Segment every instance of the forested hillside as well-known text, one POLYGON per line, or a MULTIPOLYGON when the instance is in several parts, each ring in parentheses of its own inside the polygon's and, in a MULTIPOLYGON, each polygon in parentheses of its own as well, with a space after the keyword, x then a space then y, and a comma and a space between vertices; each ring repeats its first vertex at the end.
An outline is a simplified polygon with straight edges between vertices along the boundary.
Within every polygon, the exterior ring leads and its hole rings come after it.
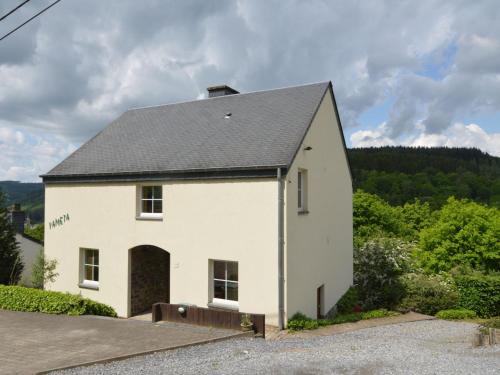
POLYGON ((16 181, 0 181, 0 190, 6 194, 6 202, 8 206, 14 203, 21 203, 22 209, 26 211, 32 222, 39 223, 43 222, 44 210, 44 191, 42 183, 23 183, 16 181))
POLYGON ((418 198, 422 201, 428 202, 432 208, 440 208, 450 195, 459 198, 466 198, 500 208, 500 158, 491 156, 477 149, 463 148, 421 148, 399 147, 382 147, 380 148, 357 148, 348 150, 354 181, 354 190, 360 189, 379 196, 393 205, 400 205, 418 198))

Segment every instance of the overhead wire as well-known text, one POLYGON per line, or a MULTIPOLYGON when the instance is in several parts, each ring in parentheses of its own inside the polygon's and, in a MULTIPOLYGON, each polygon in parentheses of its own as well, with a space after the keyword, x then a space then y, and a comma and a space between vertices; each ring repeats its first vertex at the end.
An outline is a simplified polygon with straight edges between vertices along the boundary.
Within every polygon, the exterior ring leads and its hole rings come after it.
POLYGON ((37 13, 33 16, 12 30, 0 38, 0 41, 4 40, 6 38, 13 33, 18 30, 25 25, 55 5, 61 1, 62 0, 57 0, 51 4, 37 13))
POLYGON ((3 20, 16 11, 30 1, 31 0, 26 0, 20 4, 16 7, 4 15, 5 16, 0 17, 0 21, 2 21, 3 20))

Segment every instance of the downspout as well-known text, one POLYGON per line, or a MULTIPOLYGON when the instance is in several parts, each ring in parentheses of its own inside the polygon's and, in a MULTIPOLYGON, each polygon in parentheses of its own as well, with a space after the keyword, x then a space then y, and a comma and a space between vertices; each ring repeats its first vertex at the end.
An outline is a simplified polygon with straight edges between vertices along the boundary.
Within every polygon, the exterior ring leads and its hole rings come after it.
POLYGON ((278 192, 278 295, 279 299, 278 308, 278 323, 279 329, 285 329, 284 308, 284 183, 281 168, 277 168, 278 192))

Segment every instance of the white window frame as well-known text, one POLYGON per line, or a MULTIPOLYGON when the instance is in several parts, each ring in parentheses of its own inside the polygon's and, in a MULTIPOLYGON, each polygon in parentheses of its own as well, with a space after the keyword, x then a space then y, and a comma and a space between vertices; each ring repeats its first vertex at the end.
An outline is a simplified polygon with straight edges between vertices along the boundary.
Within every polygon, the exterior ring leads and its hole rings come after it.
POLYGON ((139 186, 140 191, 139 192, 139 217, 144 218, 158 219, 163 217, 164 208, 163 195, 163 186, 161 185, 147 184, 149 185, 143 185, 139 186), (147 212, 143 212, 143 201, 152 201, 152 210, 154 210, 154 201, 162 201, 162 213, 147 212), (143 194, 144 188, 151 187, 153 192, 153 198, 144 198, 143 194), (154 188, 159 186, 161 193, 161 198, 155 198, 154 193, 154 188))
POLYGON ((306 202, 307 196, 307 170, 303 169, 299 169, 297 173, 297 197, 298 211, 301 212, 307 212, 307 200, 306 202))
POLYGON ((98 249, 88 248, 80 248, 81 253, 80 257, 81 257, 81 278, 80 286, 93 289, 99 289, 100 269, 100 258, 99 253, 100 253, 98 249), (86 251, 96 251, 99 257, 99 260, 97 264, 93 263, 86 263, 86 251), (94 277, 94 272, 97 267, 98 273, 98 280, 89 280, 85 278, 86 274, 85 270, 87 266, 93 267, 92 268, 93 279, 94 277))
MULTIPOLYGON (((239 266, 238 262, 233 261, 219 260, 213 260, 212 269, 212 295, 215 295, 215 281, 221 281, 225 283, 225 295, 227 298, 227 283, 237 284, 238 294, 238 300, 239 298, 239 266), (236 263, 238 271, 238 281, 228 280, 228 275, 227 264, 230 263, 236 263), (215 262, 225 263, 225 279, 219 279, 215 278, 215 262)), ((212 297, 212 303, 219 306, 224 307, 235 309, 239 308, 239 300, 236 301, 232 300, 218 298, 212 297)))

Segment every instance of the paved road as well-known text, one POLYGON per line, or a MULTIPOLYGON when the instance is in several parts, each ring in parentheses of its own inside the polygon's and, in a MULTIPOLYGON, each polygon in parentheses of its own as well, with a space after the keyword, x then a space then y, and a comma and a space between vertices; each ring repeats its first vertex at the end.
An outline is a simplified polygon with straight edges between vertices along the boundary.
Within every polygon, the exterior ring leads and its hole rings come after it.
POLYGON ((156 325, 146 322, 90 316, 75 317, 34 313, 28 313, 0 310, 0 374, 31 374, 36 372, 120 356, 181 346, 196 342, 206 342, 212 340, 232 337, 242 333, 229 330, 170 323, 163 323, 156 325))
POLYGON ((307 337, 289 336, 280 340, 246 339, 231 340, 160 353, 94 366, 69 370, 59 375, 158 374, 191 374, 196 375, 249 374, 310 375, 333 374, 369 375, 380 374, 433 374, 496 375, 500 374, 500 344, 495 347, 472 348, 472 334, 476 331, 475 325, 466 323, 431 320, 382 326, 326 336, 307 337))

